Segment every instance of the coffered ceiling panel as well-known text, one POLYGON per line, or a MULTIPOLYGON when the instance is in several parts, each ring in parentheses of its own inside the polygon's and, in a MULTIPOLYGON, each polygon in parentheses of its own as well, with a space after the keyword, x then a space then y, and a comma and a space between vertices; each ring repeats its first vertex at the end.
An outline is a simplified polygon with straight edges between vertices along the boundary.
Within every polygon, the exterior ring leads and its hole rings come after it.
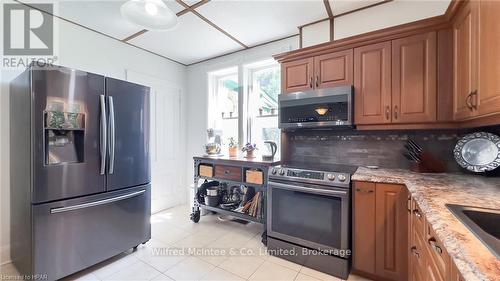
POLYGON ((175 29, 167 31, 150 31, 129 41, 130 43, 170 58, 185 64, 189 64, 195 62, 208 58, 213 57, 241 49, 241 46, 208 24, 192 13, 187 13, 179 18, 179 24, 175 29))
POLYGON ((334 16, 361 8, 378 3, 386 1, 384 0, 329 0, 330 5, 332 9, 334 16))
POLYGON ((246 45, 251 46, 261 43, 288 36, 293 35, 298 33, 298 26, 327 17, 327 15, 323 1, 314 0, 272 1, 232 0, 225 1, 212 1, 198 8, 197 11, 246 45))

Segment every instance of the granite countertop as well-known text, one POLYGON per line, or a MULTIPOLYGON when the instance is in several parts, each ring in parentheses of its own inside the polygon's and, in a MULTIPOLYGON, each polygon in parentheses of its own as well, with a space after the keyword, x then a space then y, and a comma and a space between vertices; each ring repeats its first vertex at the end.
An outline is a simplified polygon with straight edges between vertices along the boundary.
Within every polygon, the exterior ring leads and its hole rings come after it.
POLYGON ((457 266, 465 280, 500 280, 500 260, 496 258, 494 254, 448 210, 445 204, 456 204, 496 209, 500 209, 500 178, 488 178, 480 176, 476 176, 453 174, 423 174, 411 172, 406 170, 372 169, 360 167, 353 176, 351 180, 386 183, 405 184, 411 194, 435 232, 439 240, 441 240, 452 260, 457 266))

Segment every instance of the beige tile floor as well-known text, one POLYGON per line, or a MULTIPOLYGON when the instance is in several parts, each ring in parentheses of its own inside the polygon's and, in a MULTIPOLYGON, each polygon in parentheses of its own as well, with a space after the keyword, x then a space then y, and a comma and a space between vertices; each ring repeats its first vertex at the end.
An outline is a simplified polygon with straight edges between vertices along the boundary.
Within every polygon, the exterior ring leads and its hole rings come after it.
MULTIPOLYGON (((188 206, 179 206, 153 215, 151 219, 152 225, 152 239, 147 243, 141 246, 135 251, 126 252, 83 271, 68 277, 64 280, 240 280, 282 280, 311 281, 318 280, 326 281, 339 279, 285 260, 267 255, 261 241, 261 226, 254 224, 245 225, 230 221, 220 221, 216 215, 203 216, 198 224, 193 223, 188 219, 189 210, 188 206), (189 252, 188 248, 197 250, 189 252)), ((12 280, 18 273, 10 263, 1 267, 1 279, 12 280)), ((357 276, 351 275, 348 280, 368 280, 357 276)))

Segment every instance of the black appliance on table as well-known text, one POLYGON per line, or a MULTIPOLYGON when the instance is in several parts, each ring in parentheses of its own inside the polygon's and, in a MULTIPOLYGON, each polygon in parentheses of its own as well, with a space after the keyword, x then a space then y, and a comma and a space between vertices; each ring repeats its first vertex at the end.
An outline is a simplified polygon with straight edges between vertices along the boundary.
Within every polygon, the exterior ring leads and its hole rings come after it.
POLYGON ((149 87, 64 67, 37 67, 31 66, 10 83, 11 176, 11 254, 13 262, 20 273, 46 280, 60 279, 125 251, 149 240, 151 236, 150 225, 150 206, 149 87))
POLYGON ((350 271, 351 255, 351 175, 355 172, 356 167, 340 165, 317 166, 305 168, 300 166, 283 166, 271 167, 269 172, 267 216, 267 223, 268 249, 271 254, 338 277, 346 280, 350 271))

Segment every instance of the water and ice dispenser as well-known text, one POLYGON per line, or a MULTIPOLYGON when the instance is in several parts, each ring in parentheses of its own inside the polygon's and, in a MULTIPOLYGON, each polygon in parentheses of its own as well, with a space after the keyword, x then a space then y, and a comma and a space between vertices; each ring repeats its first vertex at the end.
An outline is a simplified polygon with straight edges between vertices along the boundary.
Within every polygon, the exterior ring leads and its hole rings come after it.
POLYGON ((57 103, 49 104, 44 114, 44 127, 45 165, 53 165, 67 163, 79 163, 84 162, 84 147, 85 125, 85 114, 81 113, 78 106, 72 106, 66 109, 64 104, 57 103))

